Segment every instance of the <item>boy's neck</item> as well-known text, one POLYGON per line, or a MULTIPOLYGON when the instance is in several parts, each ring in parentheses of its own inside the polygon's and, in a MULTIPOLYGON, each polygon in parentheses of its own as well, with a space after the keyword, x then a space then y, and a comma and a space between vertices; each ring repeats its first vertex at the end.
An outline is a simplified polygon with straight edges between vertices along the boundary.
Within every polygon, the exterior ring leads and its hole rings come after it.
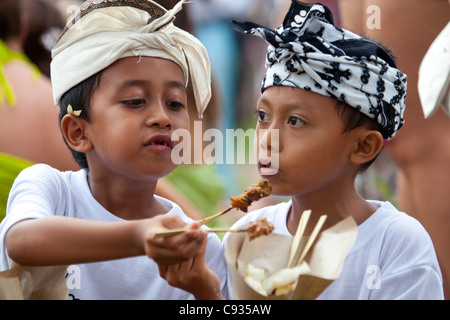
POLYGON ((149 218, 162 214, 167 213, 168 209, 157 200, 155 199, 154 194, 156 186, 156 183, 147 183, 143 184, 137 183, 126 185, 122 182, 115 183, 109 180, 108 182, 96 181, 90 175, 88 178, 89 187, 94 198, 107 210, 118 217, 125 220, 135 220, 149 218))
POLYGON ((293 196, 292 199, 292 206, 290 210, 286 221, 289 232, 294 236, 302 213, 306 210, 311 210, 311 215, 305 232, 306 236, 310 234, 316 223, 321 215, 327 215, 327 218, 323 227, 323 231, 349 216, 353 217, 358 225, 359 225, 372 215, 376 211, 376 207, 371 204, 364 199, 355 191, 346 193, 344 197, 323 197, 319 195, 293 196))

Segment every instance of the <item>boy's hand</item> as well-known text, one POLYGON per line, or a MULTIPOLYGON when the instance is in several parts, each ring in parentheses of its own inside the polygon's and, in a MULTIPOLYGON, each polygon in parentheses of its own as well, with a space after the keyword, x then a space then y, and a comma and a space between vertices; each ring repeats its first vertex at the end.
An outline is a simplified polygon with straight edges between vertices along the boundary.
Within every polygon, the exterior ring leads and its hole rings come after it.
POLYGON ((170 237, 155 239, 153 237, 155 233, 165 231, 172 229, 183 228, 187 226, 178 216, 172 215, 163 215, 148 220, 143 223, 140 228, 141 235, 139 238, 144 240, 144 249, 146 255, 155 260, 156 263, 161 264, 168 265, 184 261, 189 260, 198 253, 202 246, 205 235, 197 231, 199 227, 198 223, 194 223, 189 226, 190 231, 178 234, 170 237))
POLYGON ((204 238, 200 251, 190 260, 174 264, 166 264, 158 263, 161 278, 164 278, 172 287, 177 287, 188 292, 192 293, 197 300, 212 300, 223 299, 223 298, 220 288, 220 281, 218 277, 207 265, 205 260, 205 256, 207 241, 207 234, 201 234, 204 238))

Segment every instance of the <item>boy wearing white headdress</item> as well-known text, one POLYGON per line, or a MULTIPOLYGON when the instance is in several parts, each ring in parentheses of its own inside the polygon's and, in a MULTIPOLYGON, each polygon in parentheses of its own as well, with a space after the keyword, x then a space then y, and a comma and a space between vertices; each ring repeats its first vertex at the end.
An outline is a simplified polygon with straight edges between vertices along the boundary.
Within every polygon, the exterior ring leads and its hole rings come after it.
MULTIPOLYGON (((397 210, 390 202, 369 201, 362 198, 355 189, 355 177, 369 166, 403 124, 406 92, 406 76, 397 69, 391 55, 378 44, 334 25, 331 10, 320 4, 305 4, 294 0, 281 26, 274 31, 252 23, 231 23, 237 31, 259 36, 269 43, 266 65, 267 71, 262 84, 262 94, 257 105, 258 118, 256 142, 259 174, 272 184, 273 194, 292 197, 290 201, 251 212, 237 222, 232 229, 241 227, 249 222, 265 218, 274 224, 274 232, 288 236, 295 234, 302 212, 311 210, 311 219, 304 234, 309 235, 321 215, 327 215, 324 229, 351 215, 358 225, 358 237, 347 257, 340 277, 325 289, 318 299, 443 299, 442 279, 432 242, 423 227, 415 219, 397 210), (270 159, 279 159, 276 163, 270 159)), ((229 235, 224 238, 225 247, 229 235)))
POLYGON ((0 226, 1 252, 1 269, 6 270, 14 263, 24 266, 72 265, 68 274, 70 294, 73 299, 215 299, 228 297, 226 285, 227 272, 219 237, 196 231, 200 226, 185 215, 177 204, 154 194, 157 181, 176 168, 171 156, 174 143, 170 137, 175 129, 189 129, 186 87, 191 80, 199 114, 203 112, 210 98, 210 64, 205 49, 197 39, 173 25, 174 16, 181 8, 183 1, 168 11, 151 0, 91 0, 84 3, 79 10, 69 21, 62 35, 54 47, 51 71, 55 103, 60 107, 60 124, 64 139, 82 170, 75 172, 61 172, 44 165, 37 165, 23 171, 17 179, 10 193, 7 215, 0 226), (162 239, 153 239, 155 232, 182 227, 191 229, 185 233, 162 239), (170 278, 170 283, 182 289, 172 287, 161 276, 170 278))

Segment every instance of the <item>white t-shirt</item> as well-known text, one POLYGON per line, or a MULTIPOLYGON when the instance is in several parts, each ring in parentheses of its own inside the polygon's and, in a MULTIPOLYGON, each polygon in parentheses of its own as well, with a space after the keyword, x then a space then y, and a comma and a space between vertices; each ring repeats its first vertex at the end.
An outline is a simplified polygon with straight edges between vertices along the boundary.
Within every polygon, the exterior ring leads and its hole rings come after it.
MULTIPOLYGON (((346 258, 341 275, 324 290, 318 299, 338 300, 351 299, 373 300, 392 299, 443 299, 443 289, 442 278, 433 245, 429 236, 417 220, 399 211, 389 202, 368 201, 379 209, 358 227, 358 235, 354 245, 346 258)), ((237 228, 250 222, 265 218, 274 224, 274 232, 288 236, 292 236, 288 231, 286 223, 291 201, 283 203, 251 212, 236 222, 232 228, 237 228)), ((226 234, 223 240, 224 247, 230 234, 226 234)), ((229 284, 231 293, 231 280, 229 284)))
MULTIPOLYGON (((6 217, 0 225, 0 270, 8 270, 10 262, 4 243, 5 234, 12 225, 22 220, 32 218, 39 218, 53 215, 100 221, 124 221, 109 212, 96 201, 91 192, 87 182, 87 170, 82 170, 75 172, 61 172, 46 165, 35 165, 22 171, 16 180, 10 192, 6 217)), ((74 265, 69 267, 66 280, 69 288, 69 298, 80 299, 150 299, 195 299, 190 293, 170 286, 159 275, 158 267, 154 261, 146 256, 134 257, 103 262, 74 265)), ((226 299, 228 296, 226 283, 227 271, 220 240, 215 234, 209 234, 205 258, 211 270, 215 272, 221 280, 222 292, 226 299)), ((179 206, 168 200, 155 195, 156 199, 170 210, 167 214, 175 214, 187 223, 193 221, 184 214, 179 206)))

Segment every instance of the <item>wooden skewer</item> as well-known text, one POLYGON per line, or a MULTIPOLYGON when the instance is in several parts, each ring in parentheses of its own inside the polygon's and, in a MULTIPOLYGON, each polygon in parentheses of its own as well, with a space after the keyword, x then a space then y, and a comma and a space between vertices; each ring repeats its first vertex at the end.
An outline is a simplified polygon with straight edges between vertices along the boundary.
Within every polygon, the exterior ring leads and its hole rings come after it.
POLYGON ((230 207, 218 213, 208 217, 198 220, 196 221, 201 225, 203 225, 221 216, 229 211, 234 208, 231 205, 230 207))
POLYGON ((287 267, 291 268, 294 262, 294 260, 298 253, 300 243, 303 237, 304 232, 310 216, 311 212, 311 210, 305 210, 302 215, 299 222, 291 247, 290 254, 287 267))
MULTIPOLYGON (((156 233, 155 233, 153 237, 154 239, 167 237, 182 233, 184 232, 191 231, 190 229, 181 228, 179 229, 174 229, 162 232, 156 233)), ((209 233, 208 232, 222 233, 231 232, 248 232, 249 230, 248 228, 238 229, 217 228, 211 228, 209 229, 202 229, 196 230, 196 231, 209 233)))
POLYGON ((314 242, 316 238, 319 234, 320 230, 322 227, 327 217, 326 215, 322 215, 314 228, 302 252, 296 265, 300 265, 303 261, 306 255, 314 242))
MULTIPOLYGON (((245 194, 243 194, 237 197, 229 197, 233 204, 233 199, 231 198, 237 198, 244 197, 248 203, 247 202, 248 207, 254 201, 258 201, 258 200, 267 196, 270 195, 271 191, 272 190, 270 185, 267 180, 260 180, 260 181, 257 185, 253 185, 252 188, 256 188, 252 190, 246 188, 245 194), (251 199, 249 194, 255 191, 259 187, 261 190, 257 194, 253 194, 252 198, 256 195, 256 199, 252 199, 251 199), (268 191, 263 189, 267 188, 267 184, 268 185, 270 190, 268 191)), ((239 207, 235 205, 231 205, 231 206, 224 210, 209 217, 204 218, 196 221, 201 225, 205 224, 223 215, 235 207, 239 209, 239 207)))

